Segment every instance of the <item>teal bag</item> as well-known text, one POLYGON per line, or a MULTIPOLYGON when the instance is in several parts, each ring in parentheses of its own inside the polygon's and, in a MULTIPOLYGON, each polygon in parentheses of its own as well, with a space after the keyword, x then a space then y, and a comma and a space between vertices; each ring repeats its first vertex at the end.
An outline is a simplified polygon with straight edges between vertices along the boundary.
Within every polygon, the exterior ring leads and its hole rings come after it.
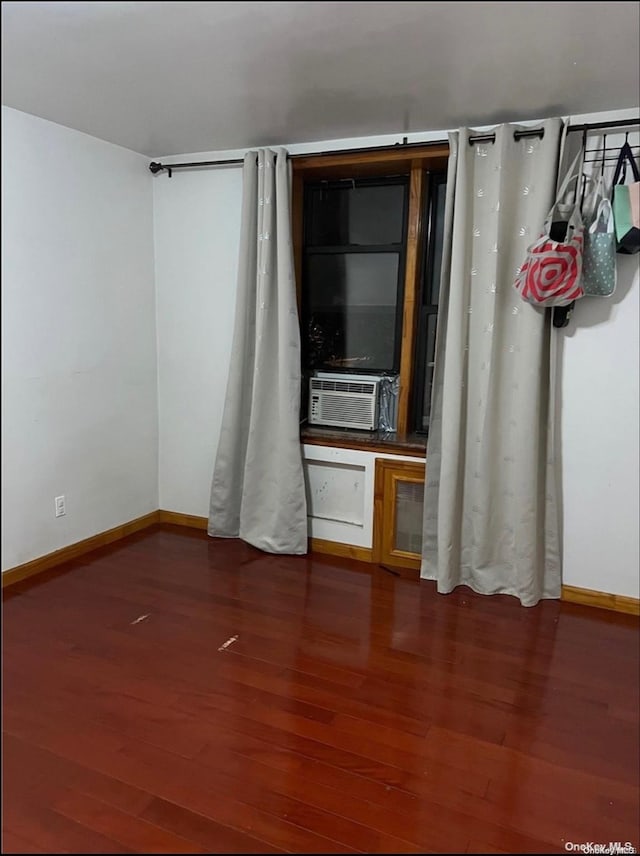
POLYGON ((617 252, 624 254, 634 254, 640 251, 640 190, 640 172, 636 164, 631 147, 626 142, 621 149, 613 180, 613 210, 617 243, 617 252), (625 184, 627 163, 630 165, 634 180, 631 185, 625 184))
POLYGON ((583 258, 583 287, 585 296, 596 296, 605 297, 610 296, 614 293, 616 285, 616 244, 612 206, 607 198, 603 198, 599 203, 594 220, 590 226, 585 232, 585 240, 583 258))

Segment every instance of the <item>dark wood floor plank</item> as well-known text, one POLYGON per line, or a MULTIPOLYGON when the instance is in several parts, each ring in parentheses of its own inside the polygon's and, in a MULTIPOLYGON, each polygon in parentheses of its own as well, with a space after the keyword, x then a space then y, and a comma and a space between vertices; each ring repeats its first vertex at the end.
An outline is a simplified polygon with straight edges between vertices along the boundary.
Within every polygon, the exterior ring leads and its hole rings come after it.
POLYGON ((210 853, 282 853, 287 851, 267 844, 246 834, 225 826, 197 813, 159 798, 153 798, 140 816, 145 819, 207 848, 210 853))
POLYGON ((276 815, 282 814, 290 821, 306 828, 314 829, 321 834, 323 830, 330 830, 333 838, 367 852, 420 852, 427 845, 423 836, 413 837, 407 834, 407 818, 383 816, 378 807, 360 799, 352 792, 348 804, 344 793, 310 780, 291 777, 290 771, 280 770, 216 744, 215 750, 208 754, 205 762, 211 771, 210 785, 217 780, 217 786, 227 791, 242 790, 244 800, 252 805, 276 815))
POLYGON ((72 721, 69 726, 37 721, 37 715, 33 712, 30 719, 25 715, 7 726, 15 731, 31 732, 38 745, 75 763, 84 763, 90 757, 92 766, 101 773, 180 806, 190 809, 222 824, 286 850, 324 853, 360 852, 295 824, 280 813, 276 815, 255 808, 243 801, 243 791, 231 797, 220 785, 220 781, 204 767, 199 767, 189 760, 141 741, 115 746, 111 744, 112 731, 99 724, 82 725, 72 721))
POLYGON ((130 853, 134 851, 115 840, 109 832, 105 835, 59 813, 36 801, 14 791, 13 787, 8 789, 5 782, 3 801, 3 824, 12 832, 20 837, 33 842, 46 853, 130 853))
MULTIPOLYGON (((187 714, 167 707, 154 706, 122 692, 111 691, 101 688, 93 681, 71 681, 61 685, 56 676, 39 674, 31 683, 23 679, 24 686, 18 692, 23 694, 46 692, 50 711, 62 715, 65 710, 74 710, 76 715, 81 715, 89 721, 102 723, 125 737, 144 740, 163 746, 170 742, 176 753, 191 757, 207 745, 210 731, 187 714)), ((7 672, 11 673, 12 667, 7 667, 7 672)))
POLYGON ((154 824, 128 814, 78 791, 66 790, 55 800, 54 807, 60 813, 102 834, 107 834, 120 843, 129 848, 129 852, 148 853, 206 853, 206 849, 154 824))
POLYGON ((511 851, 501 849, 485 843, 474 840, 469 845, 466 852, 474 854, 502 854, 511 853, 511 851))
MULTIPOLYGON (((341 818, 343 829, 346 821, 358 823, 355 841, 365 846, 367 852, 437 852, 447 844, 454 849, 463 850, 467 843, 465 829, 450 830, 445 838, 423 824, 422 808, 418 809, 420 801, 405 793, 404 811, 390 810, 392 801, 389 797, 392 789, 386 789, 382 807, 359 796, 359 780, 352 778, 350 791, 336 786, 336 780, 330 786, 320 783, 313 777, 291 776, 291 769, 275 769, 268 756, 262 755, 259 761, 237 752, 228 752, 217 745, 203 755, 204 762, 241 782, 251 781, 253 788, 269 789, 276 794, 295 797, 308 805, 341 818)), ((342 835, 348 841, 348 831, 342 835)), ((256 794, 253 799, 259 799, 260 794, 256 794)), ((335 816, 330 822, 336 824, 335 816)))
POLYGON ((430 584, 339 558, 268 556, 240 542, 207 538, 206 534, 158 526, 4 591, 3 764, 5 852, 511 852, 564 852, 564 841, 628 841, 640 845, 638 756, 639 628, 638 618, 552 601, 527 611, 507 596, 483 597, 461 587, 445 598, 430 584))
POLYGON ((38 847, 29 841, 5 829, 2 834, 2 853, 15 854, 43 853, 47 851, 38 847))
POLYGON ((242 800, 254 811, 281 818, 318 836, 326 835, 334 841, 355 851, 374 852, 396 852, 398 846, 402 846, 402 852, 414 852, 409 842, 402 842, 391 836, 387 836, 341 816, 318 808, 302 798, 296 785, 279 790, 276 785, 276 776, 265 774, 260 778, 257 765, 235 755, 235 766, 230 754, 221 749, 217 762, 205 766, 185 763, 181 758, 161 758, 156 748, 147 745, 137 744, 128 748, 130 756, 152 768, 164 764, 174 779, 186 780, 190 770, 218 796, 228 793, 242 793, 242 800))
POLYGON ((75 788, 106 803, 136 815, 142 812, 148 805, 152 799, 148 792, 130 786, 118 780, 102 774, 93 769, 82 764, 67 760, 23 739, 3 733, 3 771, 7 781, 14 786, 19 785, 33 796, 37 796, 49 803, 62 786, 75 788))

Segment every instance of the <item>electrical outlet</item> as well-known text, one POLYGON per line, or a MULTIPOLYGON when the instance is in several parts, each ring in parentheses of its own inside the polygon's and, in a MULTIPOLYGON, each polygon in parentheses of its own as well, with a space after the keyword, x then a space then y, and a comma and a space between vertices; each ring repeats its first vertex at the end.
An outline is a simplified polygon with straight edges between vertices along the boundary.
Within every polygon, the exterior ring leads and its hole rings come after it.
POLYGON ((66 504, 65 497, 66 496, 62 495, 55 498, 54 502, 55 504, 55 516, 58 517, 64 516, 66 513, 66 504))

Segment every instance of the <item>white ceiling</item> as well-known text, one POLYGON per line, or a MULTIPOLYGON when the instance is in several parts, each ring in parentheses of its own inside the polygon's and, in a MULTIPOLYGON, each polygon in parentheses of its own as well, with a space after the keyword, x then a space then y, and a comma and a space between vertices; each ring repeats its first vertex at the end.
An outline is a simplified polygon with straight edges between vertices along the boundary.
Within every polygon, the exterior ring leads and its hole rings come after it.
POLYGON ((2 2, 2 103, 152 156, 456 127, 632 107, 640 104, 639 5, 635 2, 394 2, 2 2))

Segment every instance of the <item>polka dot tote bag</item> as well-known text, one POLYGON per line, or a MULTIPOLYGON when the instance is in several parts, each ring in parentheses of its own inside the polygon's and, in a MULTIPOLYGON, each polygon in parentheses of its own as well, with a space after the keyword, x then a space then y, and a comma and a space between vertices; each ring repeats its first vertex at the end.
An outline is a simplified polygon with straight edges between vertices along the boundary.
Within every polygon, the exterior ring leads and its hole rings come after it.
POLYGON ((616 285, 616 243, 614 231, 614 220, 612 207, 609 199, 604 198, 600 201, 594 220, 585 233, 585 238, 583 258, 583 287, 585 296, 604 297, 610 296, 614 293, 616 285))

